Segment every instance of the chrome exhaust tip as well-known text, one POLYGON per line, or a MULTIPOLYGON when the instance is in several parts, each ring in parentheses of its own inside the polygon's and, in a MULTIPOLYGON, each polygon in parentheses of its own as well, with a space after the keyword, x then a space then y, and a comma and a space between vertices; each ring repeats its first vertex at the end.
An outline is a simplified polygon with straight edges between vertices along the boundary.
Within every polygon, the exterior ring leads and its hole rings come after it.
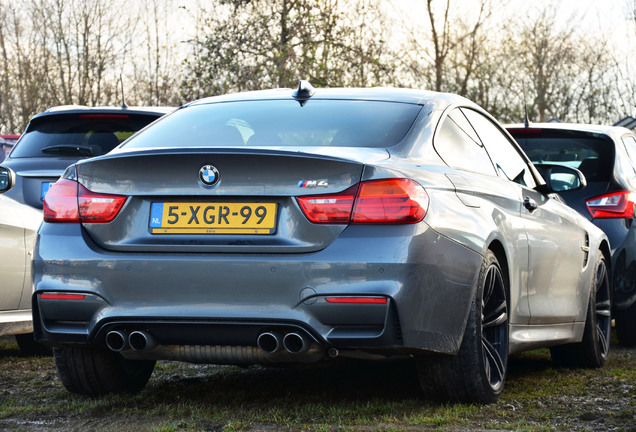
POLYGON ((263 332, 258 336, 257 341, 257 346, 263 351, 269 354, 273 354, 281 350, 282 346, 281 339, 279 334, 275 332, 263 332))
POLYGON ((107 333, 105 339, 106 346, 111 350, 116 352, 120 352, 128 348, 127 335, 124 331, 114 330, 107 333))
POLYGON ((308 351, 310 345, 306 338, 301 335, 297 333, 289 333, 284 337, 283 342, 285 349, 289 352, 293 354, 297 354, 302 353, 308 351))
POLYGON ((131 348, 136 351, 145 351, 153 348, 156 344, 155 340, 149 333, 142 331, 134 331, 130 333, 128 338, 128 342, 131 348))

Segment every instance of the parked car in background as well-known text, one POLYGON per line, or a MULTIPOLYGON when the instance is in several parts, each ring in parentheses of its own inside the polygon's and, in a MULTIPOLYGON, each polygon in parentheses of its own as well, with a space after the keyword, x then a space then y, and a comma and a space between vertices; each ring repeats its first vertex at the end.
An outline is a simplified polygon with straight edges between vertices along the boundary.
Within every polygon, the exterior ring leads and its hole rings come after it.
POLYGON ((50 109, 33 117, 8 157, 0 167, 4 195, 0 197, 0 275, 4 282, 0 287, 0 335, 15 335, 22 350, 27 353, 42 353, 51 350, 34 343, 33 339, 30 296, 32 288, 31 279, 31 262, 34 236, 42 220, 42 200, 49 188, 60 176, 67 166, 81 159, 104 154, 116 147, 120 142, 174 108, 92 108, 80 106, 65 106, 50 109))
POLYGON ((587 186, 578 190, 561 190, 558 182, 552 185, 565 202, 603 230, 609 238, 612 252, 613 282, 613 313, 618 340, 622 345, 636 345, 636 225, 634 221, 634 204, 636 200, 636 135, 630 130, 620 127, 579 124, 553 123, 538 123, 525 127, 521 125, 509 125, 508 129, 535 165, 549 178, 549 168, 544 168, 543 163, 578 168, 587 178, 587 186))
MULTIPOLYGON (((0 285, 0 336, 15 335, 18 345, 25 354, 37 354, 50 353, 51 349, 35 343, 32 332, 31 296, 32 292, 31 261, 37 231, 42 221, 42 216, 41 212, 0 194, 0 273, 2 281, 0 285)), ((0 187, 6 187, 10 179, 8 170, 0 168, 0 187)))
POLYGON ((63 106, 50 109, 33 117, 18 142, 2 165, 15 173, 15 186, 6 192, 7 196, 38 209, 42 209, 42 200, 49 187, 60 177, 66 167, 78 160, 104 154, 111 150, 140 129, 174 109, 165 107, 127 107, 123 108, 107 107, 63 106))
MULTIPOLYGON (((455 401, 493 402, 504 387, 509 353, 549 346, 556 363, 600 368, 609 356, 610 306, 609 244, 603 232, 560 200, 550 197, 552 191, 504 128, 478 106, 456 95, 401 89, 315 89, 303 81, 298 88, 235 94, 204 99, 179 108, 106 155, 72 164, 44 198, 44 218, 35 251, 33 313, 36 340, 53 346, 59 376, 68 391, 92 395, 143 389, 158 359, 220 364, 309 363, 349 357, 371 360, 414 359, 423 390, 455 401)), ((558 174, 576 190, 585 180, 575 169, 562 168, 558 174)))

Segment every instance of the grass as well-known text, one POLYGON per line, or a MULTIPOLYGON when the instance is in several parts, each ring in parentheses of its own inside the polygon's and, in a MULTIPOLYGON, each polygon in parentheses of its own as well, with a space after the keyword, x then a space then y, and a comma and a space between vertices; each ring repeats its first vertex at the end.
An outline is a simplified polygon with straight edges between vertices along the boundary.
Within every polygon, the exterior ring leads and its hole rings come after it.
POLYGON ((421 393, 410 364, 345 363, 330 367, 303 369, 196 365, 174 362, 159 362, 147 387, 140 394, 89 398, 73 395, 65 391, 57 379, 52 358, 23 357, 9 338, 0 338, 0 430, 58 430, 77 428, 84 430, 169 432, 176 431, 339 431, 494 430, 535 431, 562 430, 611 430, 636 431, 636 351, 615 347, 607 366, 599 370, 553 369, 548 350, 534 351, 511 359, 506 389, 498 402, 490 405, 438 404, 426 399, 421 393))

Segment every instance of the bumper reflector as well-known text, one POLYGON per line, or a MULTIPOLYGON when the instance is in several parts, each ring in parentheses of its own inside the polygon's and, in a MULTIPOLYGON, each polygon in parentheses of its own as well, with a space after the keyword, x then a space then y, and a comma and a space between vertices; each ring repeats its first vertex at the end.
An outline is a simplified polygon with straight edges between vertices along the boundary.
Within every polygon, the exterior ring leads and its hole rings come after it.
POLYGON ((361 304, 386 304, 388 299, 381 297, 328 297, 324 299, 329 303, 338 303, 361 304))
POLYGON ((40 293, 40 299, 45 300, 82 300, 86 298, 86 295, 80 294, 74 294, 54 293, 40 293))

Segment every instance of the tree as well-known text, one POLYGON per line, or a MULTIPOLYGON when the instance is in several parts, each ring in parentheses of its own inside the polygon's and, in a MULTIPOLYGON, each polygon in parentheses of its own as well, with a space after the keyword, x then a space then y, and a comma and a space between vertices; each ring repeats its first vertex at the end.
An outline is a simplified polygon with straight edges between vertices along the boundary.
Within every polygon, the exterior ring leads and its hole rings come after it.
POLYGON ((205 19, 204 26, 206 33, 201 39, 191 40, 193 56, 185 62, 187 78, 182 85, 184 95, 189 98, 235 91, 294 86, 299 78, 308 79, 318 86, 367 86, 393 82, 394 67, 386 60, 391 51, 381 33, 383 19, 376 2, 369 0, 263 0, 248 2, 218 0, 205 19), (354 10, 355 14, 347 13, 354 10))

